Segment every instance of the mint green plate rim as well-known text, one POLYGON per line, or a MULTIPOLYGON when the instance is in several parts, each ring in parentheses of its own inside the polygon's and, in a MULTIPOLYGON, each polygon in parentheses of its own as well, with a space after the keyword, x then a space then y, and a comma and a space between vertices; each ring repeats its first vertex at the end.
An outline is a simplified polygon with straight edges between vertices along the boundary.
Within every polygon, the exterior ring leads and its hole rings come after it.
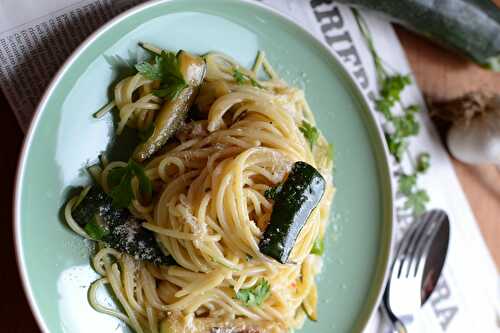
MULTIPOLYGON (((383 222, 386 233, 382 235, 380 249, 380 255, 377 269, 368 299, 357 321, 353 326, 356 332, 362 332, 370 319, 375 313, 381 298, 388 277, 389 265, 389 260, 392 256, 394 234, 393 221, 395 216, 393 183, 390 176, 392 168, 389 162, 389 153, 385 144, 382 130, 377 125, 375 113, 367 99, 362 93, 362 89, 351 73, 346 69, 339 58, 325 43, 297 24, 289 17, 270 7, 251 0, 237 0, 268 11, 287 21, 301 30, 325 49, 336 62, 354 89, 354 93, 361 103, 363 108, 367 111, 376 133, 377 146, 382 147, 383 155, 378 161, 382 185, 387 186, 385 192, 391 195, 385 195, 382 203, 384 210, 383 222)), ((28 300, 31 310, 40 328, 45 332, 49 332, 47 325, 42 315, 41 310, 36 304, 32 288, 28 280, 27 269, 23 254, 23 248, 21 236, 21 198, 23 177, 29 150, 35 130, 47 104, 59 82, 83 51, 104 33, 118 23, 146 9, 165 3, 171 2, 176 0, 159 0, 145 3, 132 8, 115 17, 93 33, 82 42, 60 68, 47 88, 37 107, 25 139, 19 159, 15 183, 13 206, 14 215, 13 224, 16 257, 24 291, 28 300)))

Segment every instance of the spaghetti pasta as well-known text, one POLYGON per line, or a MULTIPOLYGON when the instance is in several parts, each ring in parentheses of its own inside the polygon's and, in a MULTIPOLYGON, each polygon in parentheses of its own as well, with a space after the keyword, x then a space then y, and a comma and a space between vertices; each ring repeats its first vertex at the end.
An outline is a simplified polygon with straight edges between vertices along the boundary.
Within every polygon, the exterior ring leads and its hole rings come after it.
MULTIPOLYGON (((313 146, 303 134, 301 127, 304 121, 314 127, 314 118, 302 90, 289 86, 276 75, 263 52, 259 52, 253 70, 245 69, 228 56, 218 53, 204 55, 207 71, 195 102, 197 115, 176 131, 176 138, 144 164, 144 173, 153 185, 153 198, 144 198, 138 177, 132 177, 131 184, 135 198, 128 208, 135 217, 143 221, 142 227, 152 232, 163 250, 173 258, 176 264, 159 266, 139 260, 103 245, 93 258, 93 265, 102 278, 96 281, 89 290, 90 303, 96 310, 123 319, 135 332, 216 332, 217 327, 231 329, 235 332, 284 332, 301 326, 307 314, 302 305, 309 295, 316 294, 315 277, 320 271, 322 258, 310 253, 315 241, 324 237, 334 190, 332 179, 332 159, 328 157, 329 144, 319 132, 313 146), (296 161, 303 161, 317 169, 324 179, 326 186, 320 202, 308 217, 293 246, 288 263, 282 264, 260 251, 259 244, 270 221, 274 204, 265 192, 285 181, 296 161), (124 311, 118 312, 99 303, 95 292, 105 284, 109 284, 124 311), (242 301, 240 295, 251 290, 265 291, 269 289, 259 304, 242 301), (261 69, 267 74, 268 80, 257 79, 261 69), (234 75, 237 70, 244 82, 234 75)), ((115 106, 119 111, 118 135, 126 126, 143 129, 154 123, 157 112, 162 108, 163 99, 153 94, 160 84, 138 73, 120 81, 114 88, 114 101, 104 108, 105 113, 115 106)), ((126 166, 125 162, 114 161, 92 171, 105 192, 110 192, 109 175, 113 169, 126 166)), ((69 224, 78 234, 86 236, 85 232, 73 219, 70 212, 77 199, 71 199, 64 214, 69 224)))

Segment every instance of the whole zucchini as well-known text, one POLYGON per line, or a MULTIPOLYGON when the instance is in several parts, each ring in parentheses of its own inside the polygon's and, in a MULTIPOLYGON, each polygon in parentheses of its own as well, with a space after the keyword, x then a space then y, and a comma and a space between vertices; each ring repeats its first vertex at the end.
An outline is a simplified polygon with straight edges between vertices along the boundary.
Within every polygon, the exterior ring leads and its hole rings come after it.
POLYGON ((490 0, 356 0, 338 0, 338 2, 357 7, 357 6, 381 12, 387 15, 394 21, 420 34, 433 40, 446 47, 460 52, 482 66, 500 72, 500 9, 490 0))

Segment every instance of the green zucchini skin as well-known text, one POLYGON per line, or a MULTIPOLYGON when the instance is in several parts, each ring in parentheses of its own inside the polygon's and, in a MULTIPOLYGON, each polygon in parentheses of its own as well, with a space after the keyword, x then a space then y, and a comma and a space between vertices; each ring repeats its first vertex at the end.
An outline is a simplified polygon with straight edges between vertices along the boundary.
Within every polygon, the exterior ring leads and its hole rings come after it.
POLYGON ((386 14, 394 21, 448 48, 459 52, 484 67, 500 72, 500 9, 490 0, 381 0, 377 1, 371 0, 338 0, 338 2, 357 7, 361 7, 374 10, 386 14))
POLYGON ((148 261, 158 265, 170 265, 176 263, 171 256, 166 256, 160 248, 153 233, 141 226, 141 221, 133 216, 126 208, 117 208, 112 205, 112 199, 97 186, 93 185, 85 197, 77 207, 73 210, 72 215, 76 222, 82 227, 94 221, 97 213, 102 219, 107 234, 102 239, 108 246, 120 252, 129 254, 139 260, 148 261))
POLYGON ((203 81, 206 74, 207 68, 206 62, 203 58, 192 55, 180 49, 177 55, 179 62, 181 72, 187 85, 174 99, 165 103, 160 110, 156 118, 153 133, 146 141, 138 146, 134 153, 134 158, 138 161, 143 161, 149 158, 156 152, 171 138, 184 122, 190 109, 194 102, 199 92, 199 87, 203 81))
POLYGON ((259 248, 262 253, 277 260, 281 263, 287 263, 290 254, 295 244, 297 238, 300 232, 306 223, 310 215, 319 203, 325 191, 326 183, 324 179, 318 171, 313 167, 305 162, 299 161, 294 164, 288 177, 275 197, 275 200, 269 224, 264 233, 259 243, 259 248))

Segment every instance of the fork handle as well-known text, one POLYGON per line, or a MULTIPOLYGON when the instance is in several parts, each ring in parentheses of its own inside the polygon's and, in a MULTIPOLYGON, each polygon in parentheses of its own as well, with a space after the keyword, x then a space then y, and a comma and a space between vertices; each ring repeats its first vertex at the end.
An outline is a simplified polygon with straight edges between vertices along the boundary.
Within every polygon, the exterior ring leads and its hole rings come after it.
POLYGON ((407 333, 407 331, 404 325, 398 320, 394 321, 392 321, 393 333, 407 333))
POLYGON ((403 323, 398 319, 390 314, 384 302, 382 302, 381 307, 386 321, 390 323, 391 329, 391 333, 407 333, 407 330, 403 323))

